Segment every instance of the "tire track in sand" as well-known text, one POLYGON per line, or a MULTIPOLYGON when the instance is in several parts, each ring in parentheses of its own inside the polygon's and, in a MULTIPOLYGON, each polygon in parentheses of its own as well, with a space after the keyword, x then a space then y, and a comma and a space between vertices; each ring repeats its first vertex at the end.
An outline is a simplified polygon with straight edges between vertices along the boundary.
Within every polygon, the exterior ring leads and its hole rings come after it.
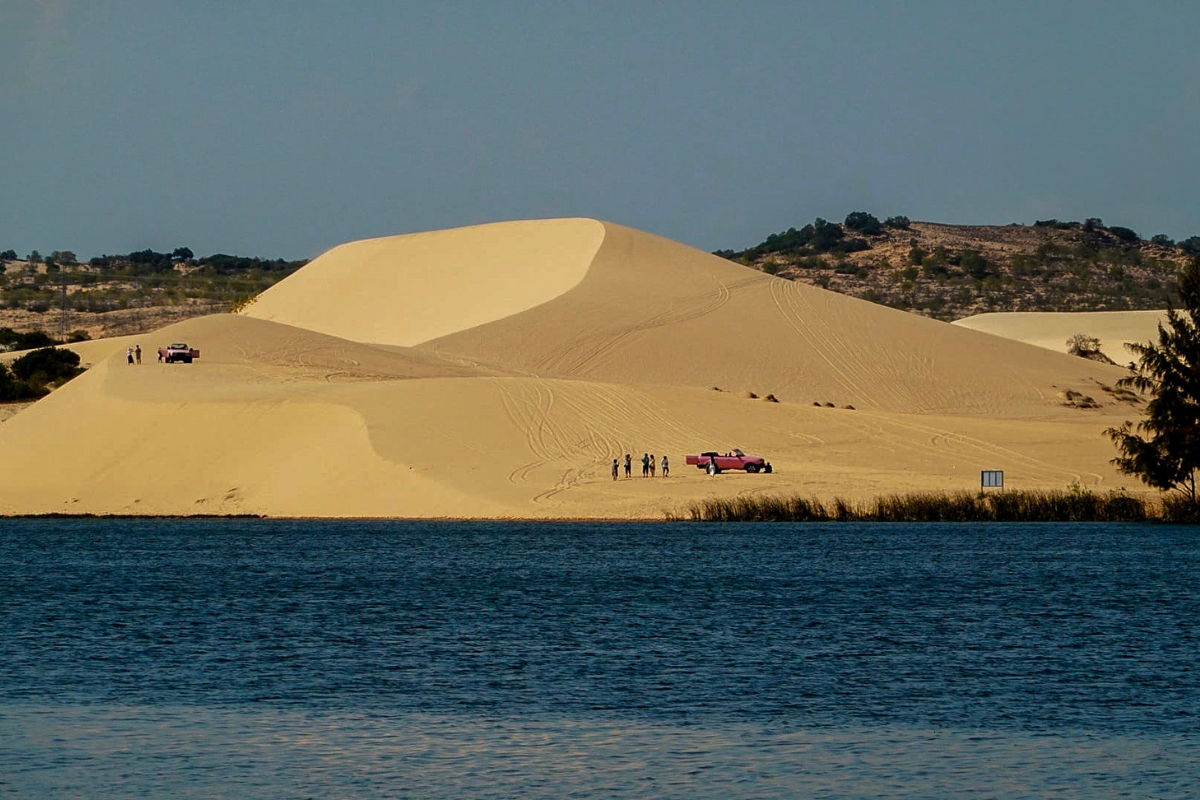
MULTIPOLYGON (((945 458, 948 452, 957 452, 961 458, 986 458, 1011 464, 1012 468, 1026 470, 1031 479, 1044 483, 1081 478, 1078 471, 1022 453, 1005 446, 934 426, 905 419, 897 419, 890 416, 880 418, 868 413, 863 415, 841 419, 840 423, 870 439, 879 450, 894 453, 923 454, 932 458, 945 458), (918 434, 916 438, 903 435, 902 430, 918 434)), ((1095 473, 1082 473, 1093 478, 1098 483, 1103 481, 1103 476, 1095 473)), ((989 464, 983 463, 980 468, 987 468, 989 464)))
POLYGON ((579 376, 603 357, 611 352, 633 335, 702 317, 719 309, 729 301, 733 290, 755 280, 755 276, 729 285, 720 280, 715 274, 709 274, 716 287, 689 304, 672 307, 658 313, 618 327, 599 327, 588 329, 576 336, 562 348, 536 363, 538 368, 565 375, 579 376))
POLYGON ((535 481, 534 472, 553 468, 558 474, 550 486, 533 497, 534 502, 542 503, 584 482, 608 479, 606 468, 613 458, 632 451, 635 442, 695 441, 704 437, 702 433, 681 423, 668 411, 636 389, 564 379, 518 379, 504 378, 495 380, 507 418, 522 432, 530 458, 512 469, 507 478, 509 483, 517 485, 535 481))
POLYGON ((818 356, 831 371, 835 380, 849 393, 853 396, 866 399, 872 396, 829 354, 826 339, 818 335, 811 325, 805 320, 798 303, 792 296, 796 288, 781 279, 769 283, 771 298, 783 319, 806 344, 809 350, 818 356))

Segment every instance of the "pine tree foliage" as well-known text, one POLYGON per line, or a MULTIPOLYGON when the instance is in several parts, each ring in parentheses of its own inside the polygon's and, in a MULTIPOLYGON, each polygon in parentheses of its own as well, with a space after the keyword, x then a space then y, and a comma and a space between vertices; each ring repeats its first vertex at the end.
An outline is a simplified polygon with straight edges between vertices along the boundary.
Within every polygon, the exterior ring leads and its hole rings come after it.
POLYGON ((1131 374, 1119 382, 1120 386, 1136 389, 1151 395, 1144 419, 1135 425, 1128 421, 1118 428, 1111 428, 1106 431, 1121 454, 1112 462, 1124 473, 1138 476, 1146 484, 1164 491, 1174 490, 1183 494, 1193 505, 1197 504, 1197 476, 1200 471, 1200 262, 1199 258, 1191 261, 1180 273, 1179 288, 1182 310, 1169 306, 1165 324, 1159 323, 1157 343, 1127 345, 1139 360, 1131 366, 1131 374))

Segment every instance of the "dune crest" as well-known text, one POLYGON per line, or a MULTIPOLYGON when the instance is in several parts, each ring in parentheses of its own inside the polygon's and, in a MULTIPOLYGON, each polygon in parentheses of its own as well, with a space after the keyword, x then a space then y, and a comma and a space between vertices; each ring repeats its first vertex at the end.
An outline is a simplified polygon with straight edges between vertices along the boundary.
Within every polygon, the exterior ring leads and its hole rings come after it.
POLYGON ((1125 364, 1133 360, 1133 355, 1124 347, 1125 343, 1145 343, 1156 339, 1158 323, 1165 320, 1165 311, 1148 311, 1137 310, 1102 312, 1016 312, 980 314, 954 321, 954 325, 1023 342, 1061 353, 1066 352, 1068 339, 1075 334, 1081 333, 1098 338, 1101 343, 1100 351, 1118 364, 1125 364))
POLYGON ((588 218, 511 222, 358 241, 336 246, 264 293, 242 313, 249 317, 274 321, 357 341, 407 346, 506 317, 545 302, 571 289, 583 279, 606 233, 603 225, 588 218))

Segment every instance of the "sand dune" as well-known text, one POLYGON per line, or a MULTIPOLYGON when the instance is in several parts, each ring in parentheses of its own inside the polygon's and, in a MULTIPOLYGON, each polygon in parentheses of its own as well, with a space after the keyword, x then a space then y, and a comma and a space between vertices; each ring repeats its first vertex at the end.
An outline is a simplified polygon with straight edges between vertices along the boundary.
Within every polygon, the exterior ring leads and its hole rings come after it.
POLYGON ((270 290, 243 314, 191 319, 140 338, 147 362, 136 368, 124 364, 124 341, 83 343, 92 370, 0 425, 0 513, 257 514, 288 516, 531 517, 653 517, 705 496, 787 491, 859 497, 894 491, 974 488, 980 469, 1005 469, 1009 486, 1061 488, 1069 484, 1139 488, 1113 470, 1103 428, 1138 412, 1105 391, 1124 371, 772 278, 658 237, 587 219, 504 224, 359 242, 337 248, 270 290), (683 465, 684 453, 735 446, 763 455, 777 466, 775 474, 706 476, 683 465), (672 477, 611 481, 610 460, 627 452, 670 456, 672 477), (154 347, 182 339, 203 351, 193 365, 153 364, 154 347), (1096 397, 1099 409, 1067 408, 1060 395, 1070 388, 1096 397), (750 392, 776 394, 780 404, 748 398, 750 392))
POLYGON ((1134 358, 1125 347, 1126 343, 1145 343, 1156 339, 1158 322, 1165 320, 1165 311, 1117 311, 1113 312, 1023 312, 981 314, 955 321, 955 325, 1031 344, 1061 353, 1066 352, 1068 339, 1078 332, 1098 338, 1101 343, 1101 351, 1117 364, 1126 364, 1134 358))
POLYGON ((409 345, 509 316, 547 301, 573 287, 582 280, 604 235, 604 225, 593 220, 575 219, 546 222, 514 222, 367 240, 341 245, 322 255, 294 275, 264 292, 243 314, 358 341, 409 345))
POLYGON ((606 223, 606 236, 584 281, 565 294, 519 314, 423 344, 426 349, 500 363, 534 373, 622 382, 712 387, 739 392, 772 393, 791 402, 831 401, 840 406, 911 412, 985 413, 996 416, 1024 416, 1045 411, 1056 384, 1117 380, 1121 371, 1048 353, 801 284, 773 278, 659 237, 606 223))

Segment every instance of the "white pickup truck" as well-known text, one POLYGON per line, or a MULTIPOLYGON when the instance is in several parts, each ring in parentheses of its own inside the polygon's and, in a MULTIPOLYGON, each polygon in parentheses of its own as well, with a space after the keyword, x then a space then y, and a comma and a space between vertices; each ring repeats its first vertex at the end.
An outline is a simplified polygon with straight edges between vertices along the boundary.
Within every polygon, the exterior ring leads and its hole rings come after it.
POLYGON ((172 363, 178 361, 189 363, 200 357, 200 351, 189 347, 186 343, 172 343, 168 347, 159 349, 159 353, 161 360, 167 363, 172 363))

